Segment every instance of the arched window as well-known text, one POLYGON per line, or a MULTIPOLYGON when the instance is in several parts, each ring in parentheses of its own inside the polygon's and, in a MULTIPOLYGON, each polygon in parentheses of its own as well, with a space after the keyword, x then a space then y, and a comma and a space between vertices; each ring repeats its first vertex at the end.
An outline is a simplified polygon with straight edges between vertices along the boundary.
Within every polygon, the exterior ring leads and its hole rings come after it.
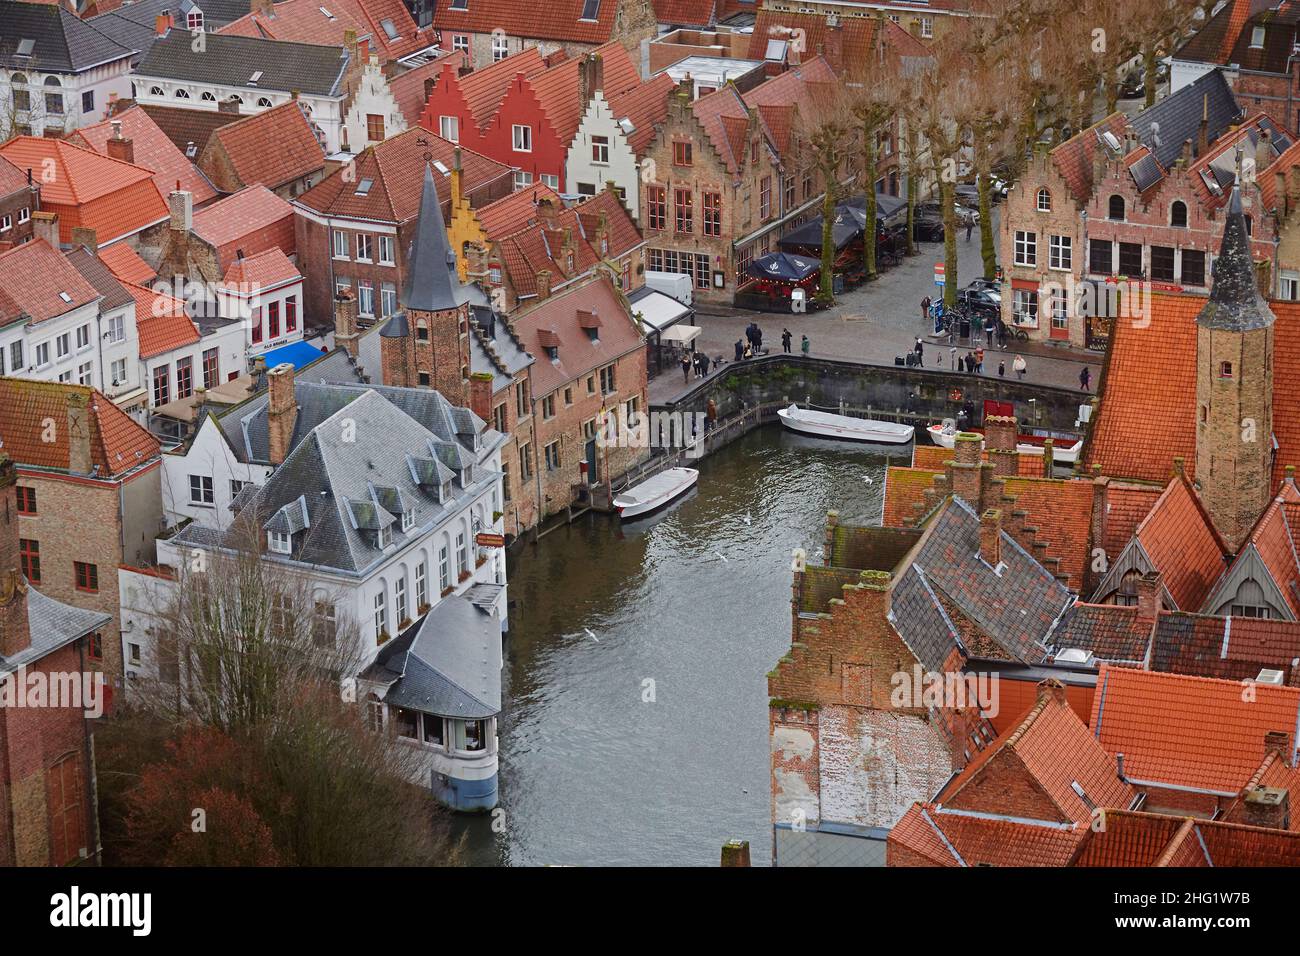
POLYGON ((204 91, 201 95, 201 100, 207 102, 214 102, 216 98, 214 94, 209 91, 204 91))
POLYGON ((1137 570, 1130 570, 1123 575, 1118 589, 1115 595, 1114 604, 1134 607, 1137 603, 1137 585, 1142 573, 1137 570))
POLYGON ((269 98, 265 97, 259 97, 257 101, 257 106, 261 107, 268 108, 272 106, 272 102, 269 98))
POLYGON ((150 88, 150 95, 155 96, 160 96, 160 97, 165 95, 164 90, 159 86, 155 85, 150 88))
POLYGON ((183 99, 190 99, 190 93, 186 89, 182 88, 178 88, 175 92, 175 97, 183 99))
POLYGON ((22 112, 30 110, 30 92, 27 88, 27 77, 21 73, 13 73, 11 80, 11 84, 13 91, 13 101, 15 111, 22 112))
POLYGON ((1125 217, 1125 202, 1122 196, 1116 195, 1112 195, 1109 200, 1108 215, 1108 219, 1115 221, 1123 221, 1125 217))
POLYGON ((1188 224, 1188 210, 1185 203, 1180 200, 1174 202, 1171 207, 1170 218, 1171 227, 1186 228, 1188 224))
POLYGON ((228 101, 238 105, 242 105, 243 101, 242 97, 237 94, 231 94, 228 101))
POLYGON ((62 115, 64 111, 64 99, 61 90, 61 84, 57 77, 50 76, 45 79, 44 84, 46 88, 45 97, 45 110, 48 115, 62 115))
POLYGON ((1045 188, 1041 188, 1037 194, 1037 210, 1041 212, 1050 212, 1052 207, 1050 191, 1045 188))

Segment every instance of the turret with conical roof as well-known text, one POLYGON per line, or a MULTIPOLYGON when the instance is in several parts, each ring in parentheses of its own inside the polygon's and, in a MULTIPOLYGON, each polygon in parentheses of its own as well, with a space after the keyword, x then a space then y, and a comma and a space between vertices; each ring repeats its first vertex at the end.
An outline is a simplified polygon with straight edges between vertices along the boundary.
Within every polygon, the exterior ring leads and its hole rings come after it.
POLYGON ((1218 258, 1214 262, 1210 298, 1197 317, 1197 384, 1196 481, 1204 504, 1219 532, 1234 550, 1242 545, 1270 499, 1273 446, 1272 414, 1274 329, 1275 316, 1259 291, 1239 181, 1233 187, 1218 258))
POLYGON ((470 307, 475 291, 458 279, 456 254, 450 247, 431 165, 426 165, 420 207, 406 262, 406 277, 399 302, 400 311, 389 319, 380 331, 383 384, 407 387, 432 387, 457 406, 466 404, 468 397, 470 307))

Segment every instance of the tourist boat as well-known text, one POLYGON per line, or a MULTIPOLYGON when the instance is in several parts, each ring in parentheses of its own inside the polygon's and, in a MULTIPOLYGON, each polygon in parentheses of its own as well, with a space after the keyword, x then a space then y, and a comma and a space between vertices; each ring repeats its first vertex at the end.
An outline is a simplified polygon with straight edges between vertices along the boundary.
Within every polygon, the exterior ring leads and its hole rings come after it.
POLYGON ((914 436, 914 427, 907 425, 802 409, 792 404, 789 408, 779 410, 778 414, 784 426, 790 430, 815 437, 877 443, 902 444, 911 441, 914 436))
MULTIPOLYGON (((928 426, 927 431, 935 444, 948 449, 954 449, 955 439, 959 431, 951 419, 946 419, 944 423, 928 426)), ((1058 444, 1059 439, 1053 439, 1053 463, 1074 465, 1082 448, 1082 439, 1076 440, 1072 445, 1058 444)), ((1019 434, 1017 438, 1017 451, 1022 454, 1043 455, 1046 437, 1024 434, 1019 434)), ((982 435, 984 430, 972 428, 967 431, 982 435)))
POLYGON ((613 505, 620 517, 627 519, 647 514, 660 508, 682 495, 695 485, 699 475, 696 469, 677 467, 665 470, 640 483, 625 490, 613 499, 613 505))

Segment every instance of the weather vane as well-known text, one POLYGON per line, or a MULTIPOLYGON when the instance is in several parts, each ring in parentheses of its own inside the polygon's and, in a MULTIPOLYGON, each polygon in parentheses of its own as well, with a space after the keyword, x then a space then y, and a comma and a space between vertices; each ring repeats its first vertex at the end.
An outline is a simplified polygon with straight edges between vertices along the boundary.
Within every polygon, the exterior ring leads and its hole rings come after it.
POLYGON ((431 141, 423 137, 419 137, 416 141, 418 145, 426 147, 423 158, 426 163, 430 163, 433 158, 433 153, 427 148, 432 145, 431 141))

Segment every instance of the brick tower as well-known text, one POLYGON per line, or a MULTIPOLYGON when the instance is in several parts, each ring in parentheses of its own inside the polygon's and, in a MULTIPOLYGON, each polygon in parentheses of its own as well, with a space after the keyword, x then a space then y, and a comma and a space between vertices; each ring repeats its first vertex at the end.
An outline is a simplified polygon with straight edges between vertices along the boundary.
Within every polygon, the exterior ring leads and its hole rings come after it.
POLYGON ((1241 546, 1272 496, 1273 433, 1272 416, 1274 331, 1275 316, 1259 293, 1238 183, 1233 188, 1219 256, 1213 265, 1213 285, 1209 300, 1197 317, 1197 397, 1196 480, 1203 501, 1215 525, 1234 551, 1241 546))
POLYGON ((469 332, 471 291, 458 280, 456 257, 449 244, 431 167, 427 165, 416 231, 407 260, 407 275, 397 313, 380 329, 383 384, 397 386, 434 388, 455 405, 467 405, 470 356, 469 332))

